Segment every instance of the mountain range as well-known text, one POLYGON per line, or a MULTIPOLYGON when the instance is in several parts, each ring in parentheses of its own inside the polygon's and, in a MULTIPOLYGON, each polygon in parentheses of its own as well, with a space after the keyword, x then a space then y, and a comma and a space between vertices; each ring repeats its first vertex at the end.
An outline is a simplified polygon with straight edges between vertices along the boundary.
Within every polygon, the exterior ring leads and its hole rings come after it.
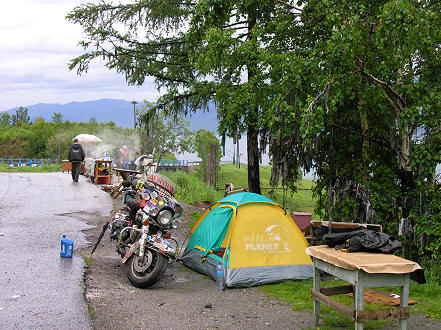
MULTIPOLYGON (((64 120, 68 120, 74 122, 88 122, 91 118, 95 118, 97 122, 107 122, 112 121, 118 126, 126 128, 133 128, 134 122, 134 106, 131 101, 112 99, 101 99, 97 100, 80 102, 72 102, 64 104, 53 104, 41 103, 33 105, 23 106, 28 109, 28 113, 32 121, 37 118, 41 117, 47 121, 51 121, 53 113, 61 113, 64 120)), ((216 134, 218 122, 214 104, 210 104, 208 112, 197 111, 184 119, 190 122, 190 129, 195 130, 202 129, 210 130, 216 134)), ((5 111, 11 115, 15 114, 17 107, 5 111)), ((140 108, 143 105, 140 103, 135 105, 136 108, 140 108)))

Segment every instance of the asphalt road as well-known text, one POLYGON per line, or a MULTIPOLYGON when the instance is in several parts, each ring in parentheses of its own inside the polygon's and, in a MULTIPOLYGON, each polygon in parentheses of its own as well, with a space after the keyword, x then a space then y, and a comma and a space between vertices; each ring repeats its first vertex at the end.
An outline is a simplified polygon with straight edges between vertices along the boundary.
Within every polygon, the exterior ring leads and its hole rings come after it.
POLYGON ((83 280, 84 262, 76 251, 88 244, 86 237, 81 231, 92 228, 84 222, 92 217, 103 219, 107 217, 112 206, 111 200, 105 192, 81 177, 79 183, 73 183, 70 174, 62 173, 0 173, 0 329, 91 329, 92 325, 84 298, 84 284, 83 280), (74 241, 74 258, 60 258, 60 243, 63 234, 74 241))

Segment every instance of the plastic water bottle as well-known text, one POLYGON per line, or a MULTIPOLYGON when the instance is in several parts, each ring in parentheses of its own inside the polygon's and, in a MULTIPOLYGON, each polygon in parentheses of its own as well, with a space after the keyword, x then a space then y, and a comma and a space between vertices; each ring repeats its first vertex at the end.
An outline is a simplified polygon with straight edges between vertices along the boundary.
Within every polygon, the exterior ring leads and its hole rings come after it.
POLYGON ((223 267, 221 262, 219 262, 216 269, 216 289, 221 291, 225 289, 224 274, 224 272, 223 267))
POLYGON ((60 256, 64 258, 72 258, 73 254, 73 240, 67 238, 64 234, 61 240, 61 245, 60 256))

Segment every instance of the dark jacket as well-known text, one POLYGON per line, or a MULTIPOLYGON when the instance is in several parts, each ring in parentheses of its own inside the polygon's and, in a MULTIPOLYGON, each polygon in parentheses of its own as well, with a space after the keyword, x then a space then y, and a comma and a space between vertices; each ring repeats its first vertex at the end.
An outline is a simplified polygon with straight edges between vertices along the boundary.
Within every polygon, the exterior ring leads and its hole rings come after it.
POLYGON ((71 145, 69 150, 68 157, 69 161, 83 161, 85 157, 85 154, 83 149, 81 145, 76 143, 71 145))

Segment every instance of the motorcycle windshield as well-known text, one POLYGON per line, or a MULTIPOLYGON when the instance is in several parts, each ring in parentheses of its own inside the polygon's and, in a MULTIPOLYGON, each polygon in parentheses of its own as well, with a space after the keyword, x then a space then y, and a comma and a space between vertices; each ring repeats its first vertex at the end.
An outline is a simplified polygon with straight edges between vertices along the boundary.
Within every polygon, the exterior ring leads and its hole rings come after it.
POLYGON ((150 175, 149 175, 147 179, 147 181, 149 181, 159 186, 169 192, 173 197, 175 193, 175 184, 167 177, 166 176, 159 173, 154 173, 150 175))

